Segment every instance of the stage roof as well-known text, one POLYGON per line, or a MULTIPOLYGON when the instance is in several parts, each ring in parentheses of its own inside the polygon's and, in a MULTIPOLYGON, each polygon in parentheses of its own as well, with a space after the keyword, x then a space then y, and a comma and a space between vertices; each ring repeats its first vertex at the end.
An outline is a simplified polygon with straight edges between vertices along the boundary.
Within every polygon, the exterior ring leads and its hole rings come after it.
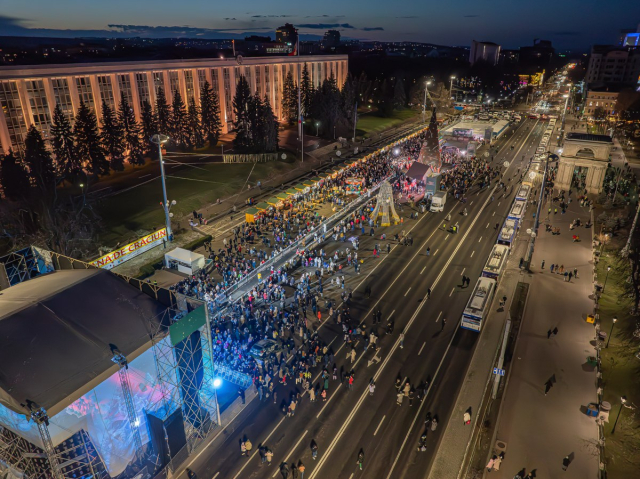
POLYGON ((45 408, 50 418, 117 371, 117 367, 112 361, 111 342, 131 361, 151 346, 151 334, 156 332, 166 307, 109 271, 98 269, 82 270, 59 270, 21 283, 0 292, 0 403, 17 413, 26 413, 27 409, 21 405, 28 399, 45 408))

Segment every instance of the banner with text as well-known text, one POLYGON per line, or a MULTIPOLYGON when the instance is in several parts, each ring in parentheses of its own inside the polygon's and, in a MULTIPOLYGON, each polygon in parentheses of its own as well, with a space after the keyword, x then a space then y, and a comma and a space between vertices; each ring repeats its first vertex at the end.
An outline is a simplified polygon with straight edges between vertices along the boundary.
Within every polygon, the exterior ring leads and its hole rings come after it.
POLYGON ((89 263, 102 269, 111 269, 134 257, 159 245, 167 238, 167 229, 163 228, 139 239, 123 247, 113 251, 89 263))

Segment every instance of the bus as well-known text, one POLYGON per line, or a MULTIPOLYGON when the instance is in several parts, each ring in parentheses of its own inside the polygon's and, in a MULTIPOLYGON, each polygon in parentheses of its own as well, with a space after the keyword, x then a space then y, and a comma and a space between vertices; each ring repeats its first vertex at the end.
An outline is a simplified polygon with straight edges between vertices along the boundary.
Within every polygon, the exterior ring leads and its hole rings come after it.
POLYGON ((531 185, 527 183, 523 183, 518 190, 516 194, 516 200, 522 200, 526 202, 528 199, 531 189, 531 185))
POLYGON ((521 199, 516 199, 513 204, 507 218, 516 220, 521 221, 524 215, 526 207, 526 201, 521 199))
POLYGON ((491 278, 480 277, 477 282, 465 309, 462 316, 461 327, 470 330, 479 332, 482 327, 482 322, 488 314, 491 303, 497 284, 496 280, 491 278))
POLYGON ((508 246, 500 244, 494 245, 487 261, 482 271, 482 276, 497 280, 506 265, 510 250, 508 246))
POLYGON ((498 237, 497 243, 505 245, 510 247, 515 238, 518 227, 518 220, 510 218, 507 218, 504 223, 498 237))

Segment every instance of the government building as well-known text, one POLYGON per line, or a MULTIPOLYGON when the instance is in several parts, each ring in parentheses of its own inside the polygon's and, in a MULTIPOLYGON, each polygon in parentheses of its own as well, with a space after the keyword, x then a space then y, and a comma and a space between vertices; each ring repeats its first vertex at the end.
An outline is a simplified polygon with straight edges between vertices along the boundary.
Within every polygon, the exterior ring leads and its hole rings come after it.
POLYGON ((283 84, 287 74, 291 72, 296 83, 305 62, 315 88, 333 74, 340 88, 346 79, 348 70, 348 55, 321 55, 317 56, 255 57, 221 58, 132 62, 118 62, 0 67, 0 154, 12 150, 22 152, 24 138, 29 127, 35 125, 48 138, 54 107, 59 103, 72 122, 81 100, 93 110, 100 122, 102 101, 116 109, 122 91, 134 110, 136 117, 140 121, 141 106, 145 100, 155 105, 157 90, 162 87, 170 104, 175 90, 180 92, 186 105, 193 97, 199 105, 200 89, 206 80, 218 94, 220 101, 220 114, 224 134, 231 129, 233 118, 232 104, 237 79, 244 74, 253 92, 258 92, 261 97, 268 96, 277 117, 282 120, 281 104, 283 84))

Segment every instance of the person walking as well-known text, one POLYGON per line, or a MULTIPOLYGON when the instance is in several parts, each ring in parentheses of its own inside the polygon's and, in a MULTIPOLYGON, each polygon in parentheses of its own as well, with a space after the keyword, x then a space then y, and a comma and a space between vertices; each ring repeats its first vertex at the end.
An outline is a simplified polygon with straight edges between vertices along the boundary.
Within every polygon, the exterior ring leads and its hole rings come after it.
POLYGON ((429 256, 430 256, 430 247, 427 247, 426 251, 426 255, 429 256))
POLYGON ((441 331, 443 331, 445 327, 446 323, 446 318, 443 317, 442 321, 441 322, 441 331))
POLYGON ((305 465, 301 462, 303 461, 299 461, 298 466, 298 470, 300 473, 300 479, 304 479, 304 473, 306 469, 305 465))
POLYGON ((429 287, 427 290, 427 299, 429 299, 431 294, 431 290, 429 287))
POLYGON ((364 457, 364 453, 363 449, 361 449, 358 454, 357 464, 359 465, 360 470, 363 470, 364 457))
POLYGON ((369 395, 372 397, 375 391, 375 383, 372 378, 368 386, 369 391, 369 395))
POLYGON ((543 258, 541 265, 541 269, 544 269, 545 265, 545 261, 543 258))
POLYGON ((563 466, 562 467, 563 471, 566 471, 569 466, 571 462, 571 459, 569 455, 568 455, 566 456, 565 456, 562 462, 563 466))
POLYGON ((402 392, 400 391, 398 391, 397 396, 397 405, 400 406, 402 405, 402 401, 404 396, 402 392))
POLYGON ((273 452, 268 448, 267 447, 265 454, 265 455, 267 462, 268 465, 271 465, 273 456, 273 452))
POLYGON ((405 337, 404 332, 402 332, 399 337, 400 344, 400 348, 403 349, 404 345, 404 339, 405 337))
POLYGON ((287 462, 283 462, 280 467, 280 471, 283 478, 284 479, 288 479, 290 474, 290 468, 288 463, 287 462))
POLYGON ((313 460, 316 460, 318 452, 318 446, 315 440, 312 439, 310 446, 311 451, 313 460))

